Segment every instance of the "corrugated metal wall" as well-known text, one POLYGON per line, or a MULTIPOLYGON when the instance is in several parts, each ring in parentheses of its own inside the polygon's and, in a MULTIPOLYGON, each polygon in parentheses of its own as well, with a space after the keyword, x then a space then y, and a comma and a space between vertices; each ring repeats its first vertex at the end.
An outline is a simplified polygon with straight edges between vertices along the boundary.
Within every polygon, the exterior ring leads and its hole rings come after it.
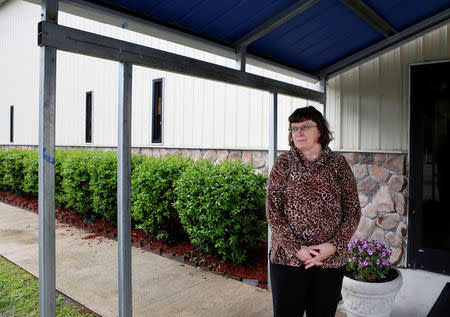
POLYGON ((32 144, 37 144, 38 136, 38 109, 37 105, 39 96, 39 51, 36 44, 37 40, 37 23, 39 19, 39 11, 30 20, 30 5, 22 2, 9 2, 0 6, 0 68, 1 72, 0 81, 0 143, 8 144, 10 140, 9 135, 10 128, 9 119, 9 113, 10 105, 14 105, 14 139, 15 143, 32 144))
POLYGON ((408 151, 408 64, 450 59, 450 24, 426 35, 336 77, 328 80, 327 116, 335 136, 332 147, 343 150, 382 151, 408 151))
MULTIPOLYGON (((132 140, 133 146, 151 146, 152 81, 163 77, 163 147, 180 147, 244 149, 266 149, 268 142, 268 107, 270 96, 266 92, 140 67, 133 67, 133 107, 132 140)), ((115 146, 117 142, 117 113, 118 63, 64 52, 58 52, 57 83, 56 145, 74 145, 115 146), (92 144, 85 144, 85 94, 92 90, 93 103, 92 144)), ((0 77, 0 86, 6 93, 0 97, 1 121, 0 144, 9 144, 9 105, 14 104, 16 109, 15 144, 38 144, 39 51, 36 41, 40 7, 26 2, 10 1, 0 9, 1 67, 9 75, 0 77)), ((165 41, 75 16, 60 13, 59 20, 60 24, 176 53, 234 68, 235 61, 165 41)), ((279 97, 279 146, 287 149, 287 117, 295 108, 305 106, 307 101, 284 96, 279 97)), ((319 86, 248 65, 248 71, 310 88, 319 86)))

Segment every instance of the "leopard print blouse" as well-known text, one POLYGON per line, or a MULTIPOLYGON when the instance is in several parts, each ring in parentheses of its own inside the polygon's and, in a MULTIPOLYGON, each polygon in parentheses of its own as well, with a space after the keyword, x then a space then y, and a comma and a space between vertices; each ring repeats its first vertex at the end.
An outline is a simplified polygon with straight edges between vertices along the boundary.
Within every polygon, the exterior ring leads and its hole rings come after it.
POLYGON ((270 174, 266 199, 266 209, 268 222, 272 232, 270 257, 271 263, 298 266, 304 265, 295 255, 302 245, 312 245, 330 242, 336 247, 336 253, 323 261, 323 268, 335 268, 345 265, 347 258, 347 245, 358 225, 361 211, 354 176, 346 160, 342 155, 332 152, 330 148, 326 147, 315 161, 309 161, 293 146, 290 151, 284 153, 277 157, 270 174))

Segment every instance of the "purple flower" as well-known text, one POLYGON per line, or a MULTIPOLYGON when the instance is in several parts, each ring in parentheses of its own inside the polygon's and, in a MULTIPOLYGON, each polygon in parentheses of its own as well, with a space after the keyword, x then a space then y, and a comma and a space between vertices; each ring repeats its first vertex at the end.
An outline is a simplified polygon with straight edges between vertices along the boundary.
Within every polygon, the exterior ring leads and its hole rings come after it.
POLYGON ((347 272, 354 276, 357 274, 362 274, 364 280, 369 275, 375 275, 379 278, 385 274, 390 265, 389 258, 392 252, 391 250, 382 243, 376 240, 355 239, 349 242, 348 245, 348 263, 355 263, 351 267, 347 265, 347 272), (365 270, 361 270, 362 267, 365 270), (377 268, 370 268, 375 267, 377 268))

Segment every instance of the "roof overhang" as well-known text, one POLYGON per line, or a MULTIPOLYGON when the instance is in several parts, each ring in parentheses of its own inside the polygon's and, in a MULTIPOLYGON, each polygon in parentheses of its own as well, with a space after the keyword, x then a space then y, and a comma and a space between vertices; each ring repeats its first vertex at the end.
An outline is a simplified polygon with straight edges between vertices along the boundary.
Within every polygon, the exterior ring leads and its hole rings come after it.
MULTIPOLYGON (((142 2, 126 0, 61 0, 59 9, 64 12, 123 28, 197 49, 237 61, 238 67, 244 72, 246 63, 309 82, 315 83, 321 79, 335 76, 440 27, 450 23, 450 2, 446 0, 431 0, 425 5, 414 5, 406 0, 399 0, 394 3, 371 0, 358 1, 354 0, 281 0, 276 2, 251 0, 244 2, 231 0, 218 2, 208 0, 204 1, 187 1, 183 3, 153 0, 142 2), (239 11, 239 7, 251 4, 258 9, 256 13, 239 11), (234 22, 222 17, 228 15, 242 20, 234 22), (222 15, 219 22, 211 18, 212 13, 222 15), (204 19, 209 19, 207 24, 203 23, 204 19), (186 9, 187 4, 193 8, 186 9)), ((40 4, 39 0, 25 0, 33 3, 40 4)))

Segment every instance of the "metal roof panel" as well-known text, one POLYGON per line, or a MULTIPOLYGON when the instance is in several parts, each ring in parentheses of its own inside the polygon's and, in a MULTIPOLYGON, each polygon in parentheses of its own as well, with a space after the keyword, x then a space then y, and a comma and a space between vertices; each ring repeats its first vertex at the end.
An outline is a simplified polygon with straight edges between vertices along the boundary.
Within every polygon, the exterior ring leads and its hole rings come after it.
POLYGON ((346 56, 383 38, 383 37, 362 19, 341 3, 334 0, 322 0, 307 10, 249 46, 248 51, 253 53, 264 52, 266 57, 274 58, 295 67, 301 68, 309 72, 314 72, 334 62, 343 56, 346 56), (282 47, 287 49, 280 49, 282 47))

